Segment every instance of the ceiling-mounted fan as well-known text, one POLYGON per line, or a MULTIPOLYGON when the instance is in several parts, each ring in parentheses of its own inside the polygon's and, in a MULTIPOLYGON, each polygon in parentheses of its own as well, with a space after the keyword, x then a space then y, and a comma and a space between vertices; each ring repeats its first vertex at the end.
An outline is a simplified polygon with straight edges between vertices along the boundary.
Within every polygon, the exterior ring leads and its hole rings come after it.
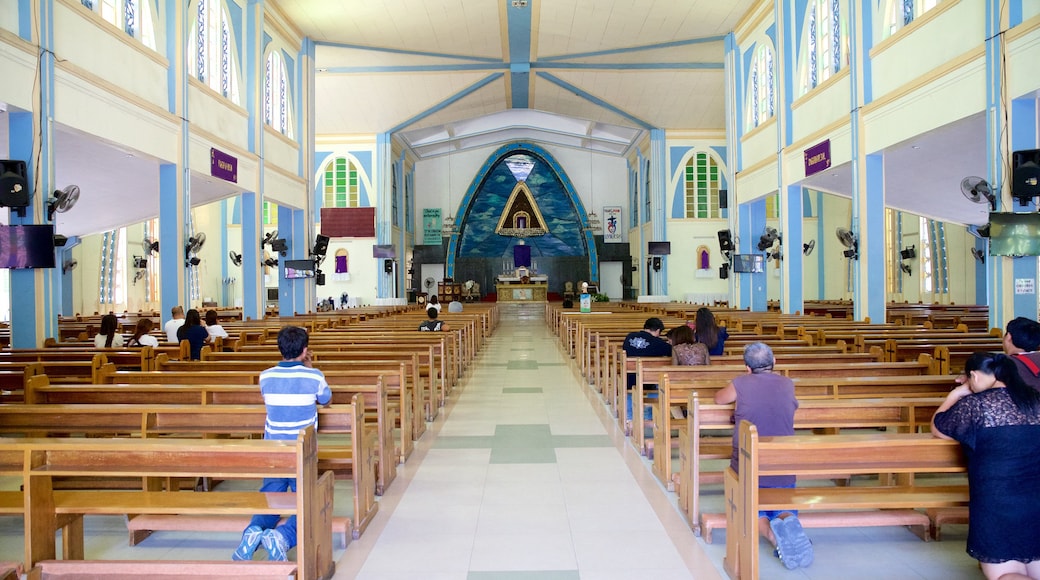
POLYGON ((909 264, 905 263, 900 263, 900 270, 908 275, 911 275, 911 267, 909 264))
POLYGON ((276 238, 278 234, 278 230, 273 230, 267 233, 261 241, 260 246, 261 249, 266 245, 272 242, 276 238))
POLYGON ((984 252, 976 248, 972 247, 970 251, 972 256, 980 263, 983 264, 985 263, 985 256, 984 252))
POLYGON ((136 271, 134 276, 133 279, 133 283, 136 287, 136 283, 140 280, 144 278, 146 274, 146 270, 141 269, 136 271))
POLYGON ((233 265, 237 266, 241 266, 243 258, 242 254, 238 253, 231 250, 228 255, 233 265))
POLYGON ((263 266, 270 267, 278 267, 278 259, 275 257, 267 257, 262 263, 263 266))
POLYGON ((807 243, 803 243, 803 255, 808 256, 812 253, 815 247, 816 243, 815 239, 810 239, 807 243))
POLYGON ((759 251, 766 251, 773 247, 776 242, 781 239, 776 228, 768 227, 767 225, 758 243, 757 247, 759 251))
POLYGON ((70 185, 60 190, 56 190, 48 201, 48 220, 53 221, 55 213, 63 213, 69 211, 76 203, 80 196, 80 188, 76 185, 70 185))
POLYGON ((858 241, 856 235, 849 229, 842 227, 837 227, 835 233, 837 238, 842 245, 847 249, 843 252, 843 256, 850 259, 858 259, 858 241))
POLYGON ((962 194, 969 200, 975 203, 984 203, 988 202, 992 211, 996 211, 996 203, 997 199, 991 187, 985 179, 975 176, 969 176, 962 179, 960 186, 962 194))

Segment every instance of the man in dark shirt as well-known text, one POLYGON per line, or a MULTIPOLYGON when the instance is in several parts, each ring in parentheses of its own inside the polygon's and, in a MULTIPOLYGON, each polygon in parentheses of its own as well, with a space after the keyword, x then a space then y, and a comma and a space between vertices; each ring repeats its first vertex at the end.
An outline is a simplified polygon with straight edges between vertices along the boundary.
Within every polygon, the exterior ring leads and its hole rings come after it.
MULTIPOLYGON (((627 357, 672 357, 672 346, 668 341, 659 337, 665 327, 663 323, 657 316, 646 319, 643 330, 629 333, 622 344, 627 357)), ((626 396, 627 417, 633 419, 631 393, 626 396)), ((636 378, 634 373, 628 373, 627 382, 628 389, 632 389, 635 385, 636 378)), ((644 413, 644 420, 652 420, 652 412, 650 408, 645 408, 644 413)), ((648 390, 656 390, 656 385, 645 385, 644 393, 648 390)), ((655 392, 647 397, 656 397, 655 392)))
POLYGON ((1040 390, 1040 351, 1040 323, 1024 317, 1018 317, 1007 323, 1006 331, 1003 338, 1003 349, 1014 361, 1023 380, 1035 389, 1040 390))
MULTIPOLYGON (((739 473, 739 425, 743 419, 755 424, 760 436, 794 435, 794 414, 798 406, 794 390, 794 383, 790 378, 773 372, 775 358, 769 346, 758 341, 745 347, 743 358, 748 373, 734 378, 730 384, 716 393, 714 399, 717 404, 735 403, 734 416, 735 427, 731 460, 731 468, 739 473)), ((761 511, 759 515, 759 532, 775 546, 784 566, 791 569, 811 565, 813 558, 812 545, 804 533, 795 511, 761 511)), ((786 488, 795 486, 795 476, 771 476, 759 478, 759 488, 786 488)))
POLYGON ((437 308, 431 306, 431 307, 427 309, 428 319, 419 324, 418 331, 440 331, 447 330, 446 326, 438 317, 439 312, 437 308))

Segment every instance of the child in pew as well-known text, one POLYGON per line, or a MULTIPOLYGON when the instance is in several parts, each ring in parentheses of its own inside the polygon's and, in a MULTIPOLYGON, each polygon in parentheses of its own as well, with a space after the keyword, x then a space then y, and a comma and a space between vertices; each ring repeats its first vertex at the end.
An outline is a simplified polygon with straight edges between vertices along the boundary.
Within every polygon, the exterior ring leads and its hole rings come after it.
POLYGON ((1040 578, 1040 535, 1037 523, 1040 519, 1040 502, 1035 491, 1040 485, 1040 393, 1023 382, 1011 357, 996 353, 974 353, 965 364, 965 380, 951 392, 932 418, 932 432, 935 437, 959 441, 967 456, 970 503, 967 553, 980 562, 982 570, 987 578, 1040 578))
MULTIPOLYGON (((258 383, 267 409, 264 438, 276 440, 296 440, 299 431, 317 423, 317 405, 327 405, 331 400, 331 391, 322 372, 312 367, 307 330, 301 327, 287 326, 281 329, 277 338, 278 346, 283 359, 278 365, 262 372, 258 383)), ((275 528, 280 518, 276 514, 254 515, 243 533, 241 543, 232 555, 232 560, 251 560, 256 548, 262 543, 271 560, 286 561, 288 551, 296 545, 296 516, 289 517, 285 523, 275 528)), ((296 480, 289 478, 264 478, 260 492, 275 492, 296 491, 296 480)))
MULTIPOLYGON (((794 435, 794 415, 798 406, 793 382, 790 378, 773 372, 775 360, 771 347, 759 341, 745 346, 743 357, 748 374, 733 379, 731 383, 716 393, 714 399, 717 404, 735 404, 734 421, 737 426, 743 419, 756 425, 760 436, 794 435)), ((770 541, 786 568, 791 569, 809 566, 813 560, 813 550, 811 542, 804 533, 796 511, 779 512, 767 510, 759 512, 759 533, 770 541)), ((795 476, 771 476, 759 478, 759 488, 791 488, 795 486, 795 476)), ((733 436, 733 449, 730 466, 733 470, 739 472, 738 452, 739 448, 739 434, 736 429, 733 436)))

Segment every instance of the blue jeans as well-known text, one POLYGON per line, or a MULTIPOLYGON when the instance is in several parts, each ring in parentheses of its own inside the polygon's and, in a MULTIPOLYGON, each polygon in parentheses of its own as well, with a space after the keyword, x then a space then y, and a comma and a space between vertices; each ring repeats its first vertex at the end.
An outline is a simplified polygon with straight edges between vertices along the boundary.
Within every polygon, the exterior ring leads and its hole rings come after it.
MULTIPOLYGON (((630 392, 626 397, 626 401, 627 417, 634 420, 632 400, 632 395, 630 392)), ((647 406, 643 409, 644 420, 652 420, 652 407, 647 406)), ((656 390, 650 391, 644 390, 643 396, 650 399, 657 398, 658 394, 656 390)))
MULTIPOLYGON (((287 540, 289 548, 295 547, 297 540, 297 519, 295 515, 290 516, 284 524, 277 526, 280 516, 276 514, 253 515, 249 525, 266 529, 276 528, 283 536, 287 540)), ((265 478, 259 492, 296 492, 296 478, 265 478)))
MULTIPOLYGON (((796 517, 798 514, 798 510, 759 510, 759 518, 766 518, 771 521, 783 513, 790 513, 796 517)), ((760 486, 760 488, 767 488, 786 489, 795 488, 795 483, 790 485, 776 486, 760 486)))

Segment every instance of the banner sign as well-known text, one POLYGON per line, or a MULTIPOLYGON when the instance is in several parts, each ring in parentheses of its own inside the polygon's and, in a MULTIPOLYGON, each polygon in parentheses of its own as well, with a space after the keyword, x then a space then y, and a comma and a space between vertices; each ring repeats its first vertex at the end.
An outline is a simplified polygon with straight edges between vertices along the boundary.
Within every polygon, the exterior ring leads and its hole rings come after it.
POLYGON ((622 210, 621 206, 609 206, 603 208, 603 219, 604 243, 623 243, 622 228, 622 210))
POLYGON ((831 166, 830 143, 828 139, 805 150, 804 154, 805 176, 809 176, 830 168, 831 166))
POLYGON ((211 147, 211 175, 220 179, 234 183, 237 183, 237 158, 211 147))
POLYGON ((580 294, 580 313, 591 313, 591 295, 587 293, 580 294))
POLYGON ((441 208, 423 208, 423 245, 441 245, 442 241, 442 219, 441 208))

